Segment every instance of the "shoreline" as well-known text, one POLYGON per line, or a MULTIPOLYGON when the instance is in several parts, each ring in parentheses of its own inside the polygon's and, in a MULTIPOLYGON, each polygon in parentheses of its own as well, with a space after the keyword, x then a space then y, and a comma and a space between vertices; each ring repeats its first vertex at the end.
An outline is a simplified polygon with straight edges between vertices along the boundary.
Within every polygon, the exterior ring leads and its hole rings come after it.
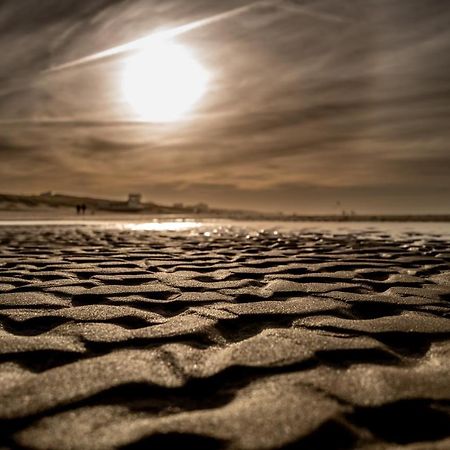
POLYGON ((251 222, 258 221, 291 222, 295 223, 312 222, 328 222, 351 223, 371 222, 375 223, 384 222, 413 223, 450 223, 450 214, 407 214, 403 215, 393 214, 355 215, 351 216, 333 215, 270 215, 260 214, 250 215, 206 213, 140 213, 127 212, 117 213, 103 212, 87 213, 83 215, 78 215, 68 211, 54 210, 20 211, 0 210, 0 222, 11 220, 22 220, 26 221, 41 220, 53 221, 64 220, 75 220, 85 222, 103 220, 125 221, 166 220, 195 220, 202 221, 227 220, 251 222))

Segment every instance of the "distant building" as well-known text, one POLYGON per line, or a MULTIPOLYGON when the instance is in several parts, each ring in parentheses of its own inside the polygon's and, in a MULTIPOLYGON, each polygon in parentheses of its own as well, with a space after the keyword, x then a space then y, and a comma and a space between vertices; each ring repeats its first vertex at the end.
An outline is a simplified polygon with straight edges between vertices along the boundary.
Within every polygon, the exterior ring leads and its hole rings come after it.
POLYGON ((51 197, 55 195, 53 191, 47 191, 42 193, 39 195, 42 197, 51 197))
POLYGON ((141 202, 142 196, 140 193, 130 193, 128 197, 128 201, 127 204, 130 209, 140 208, 142 206, 141 202))

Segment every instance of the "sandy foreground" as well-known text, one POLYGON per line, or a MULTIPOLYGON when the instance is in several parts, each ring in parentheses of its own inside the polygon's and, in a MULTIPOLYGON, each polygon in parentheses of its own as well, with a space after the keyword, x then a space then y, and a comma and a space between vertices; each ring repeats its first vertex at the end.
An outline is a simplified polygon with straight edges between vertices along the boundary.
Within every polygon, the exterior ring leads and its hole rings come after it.
POLYGON ((396 233, 355 230, 288 230, 239 226, 102 226, 98 224, 0 225, 0 448, 27 449, 273 449, 450 449, 450 243, 442 234, 396 233))

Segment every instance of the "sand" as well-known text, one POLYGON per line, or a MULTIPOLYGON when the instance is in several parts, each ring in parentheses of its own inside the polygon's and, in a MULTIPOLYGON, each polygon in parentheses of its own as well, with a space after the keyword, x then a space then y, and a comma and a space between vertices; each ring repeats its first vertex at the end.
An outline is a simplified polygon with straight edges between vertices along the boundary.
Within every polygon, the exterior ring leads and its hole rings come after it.
POLYGON ((0 226, 0 448, 55 449, 286 449, 450 449, 450 243, 441 237, 408 234, 394 238, 386 233, 265 231, 224 226, 169 232, 121 227, 83 226, 0 226))

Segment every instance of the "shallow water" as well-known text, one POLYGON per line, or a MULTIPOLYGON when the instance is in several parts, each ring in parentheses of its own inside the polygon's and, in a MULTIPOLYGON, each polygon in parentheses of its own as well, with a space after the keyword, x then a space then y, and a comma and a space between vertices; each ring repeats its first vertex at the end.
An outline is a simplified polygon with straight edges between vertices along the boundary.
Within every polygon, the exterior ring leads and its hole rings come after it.
POLYGON ((243 221, 224 219, 194 219, 190 218, 168 219, 140 219, 136 220, 124 219, 94 220, 89 219, 39 220, 6 220, 0 221, 0 226, 49 226, 96 227, 109 229, 125 229, 139 231, 168 231, 172 232, 190 231, 196 233, 205 233, 210 234, 227 232, 232 230, 253 233, 265 232, 306 234, 313 233, 319 233, 332 235, 359 234, 374 238, 388 236, 394 238, 421 237, 449 240, 450 236, 450 224, 445 222, 305 222, 267 221, 243 221))

